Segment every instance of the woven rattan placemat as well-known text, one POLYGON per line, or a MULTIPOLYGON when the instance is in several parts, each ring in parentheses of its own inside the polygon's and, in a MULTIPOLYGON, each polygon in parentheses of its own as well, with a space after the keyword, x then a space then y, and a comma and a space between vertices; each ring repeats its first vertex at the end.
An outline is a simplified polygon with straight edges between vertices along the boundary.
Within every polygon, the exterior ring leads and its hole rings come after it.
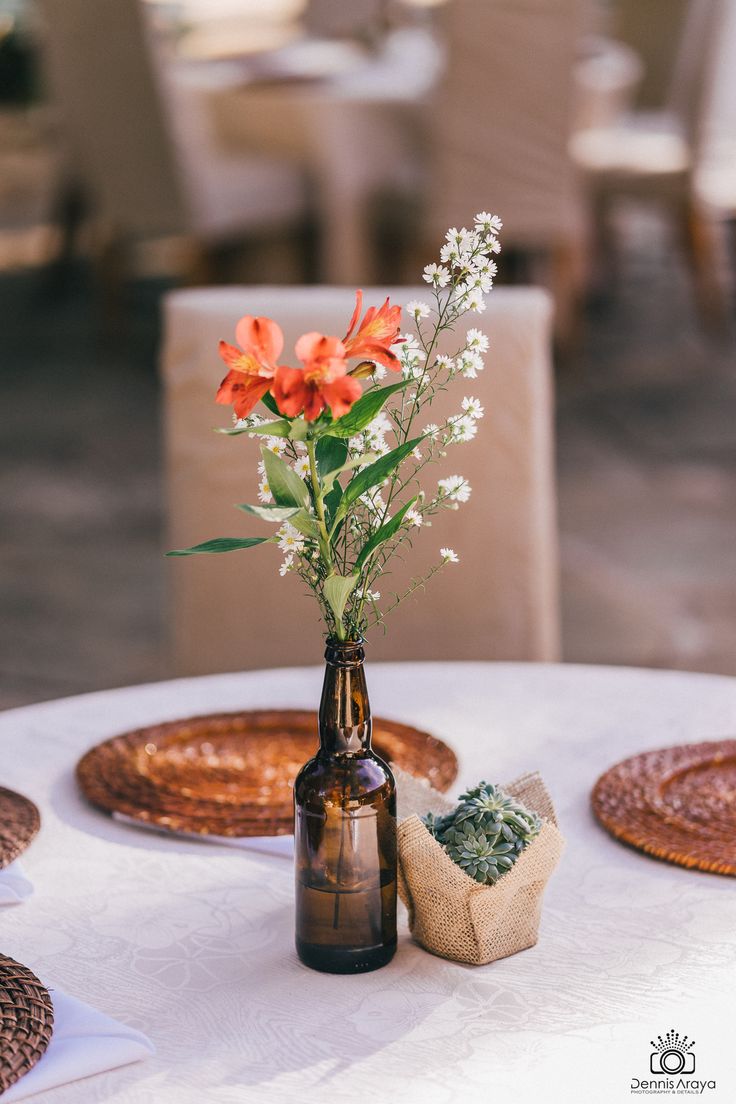
MULTIPOLYGON (((293 830, 292 785, 299 768, 317 751, 317 714, 295 710, 260 710, 198 717, 151 726, 117 736, 93 748, 78 762, 77 779, 88 801, 108 812, 121 814, 172 831, 238 837, 290 834, 293 830)), ((427 733, 393 721, 373 719, 373 747, 383 758, 427 779, 435 789, 444 791, 455 779, 458 767, 456 756, 446 744, 427 733)))
POLYGON ((0 955, 0 1092, 4 1092, 34 1066, 47 1048, 53 1029, 53 1007, 48 991, 29 969, 8 957, 0 955))
POLYGON ((0 869, 6 867, 25 850, 40 829, 40 813, 34 803, 22 795, 11 790, 0 787, 0 869))
POLYGON ((599 778, 592 792, 592 807, 600 823, 616 838, 659 859, 687 867, 736 877, 736 738, 670 747, 644 753, 620 762, 599 778))

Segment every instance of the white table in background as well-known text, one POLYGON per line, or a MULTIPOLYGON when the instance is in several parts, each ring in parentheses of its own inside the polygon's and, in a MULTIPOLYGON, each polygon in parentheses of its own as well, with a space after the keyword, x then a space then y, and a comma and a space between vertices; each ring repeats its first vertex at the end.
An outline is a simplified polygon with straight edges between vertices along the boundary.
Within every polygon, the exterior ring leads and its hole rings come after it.
POLYGON ((703 1100, 736 1101, 736 1063, 731 1039, 736 968, 736 894, 733 880, 665 865, 619 845, 596 826, 589 809, 589 791, 599 772, 626 755, 657 746, 729 735, 736 731, 736 679, 677 673, 567 666, 440 664, 370 665, 369 686, 374 712, 431 730, 452 744, 461 757, 458 786, 485 778, 504 780, 538 767, 551 787, 568 848, 546 894, 540 942, 534 949, 484 968, 466 967, 432 957, 411 942, 402 918, 399 952, 388 968, 356 977, 323 976, 301 967, 292 949, 292 873, 290 860, 222 846, 171 839, 111 821, 84 804, 76 790, 72 768, 83 750, 122 730, 196 713, 266 706, 315 707, 321 684, 321 668, 226 675, 127 688, 17 709, 0 716, 2 783, 30 795, 41 808, 44 827, 23 861, 37 891, 30 901, 0 915, 1 949, 106 1013, 143 1030, 158 1046, 156 1058, 46 1093, 43 1104, 282 1104, 340 1098, 355 1104, 452 1104, 462 1097, 530 1104, 600 1104, 630 1100, 631 1078, 649 1079, 650 1039, 672 1027, 696 1040, 696 1076, 718 1082, 703 1100))

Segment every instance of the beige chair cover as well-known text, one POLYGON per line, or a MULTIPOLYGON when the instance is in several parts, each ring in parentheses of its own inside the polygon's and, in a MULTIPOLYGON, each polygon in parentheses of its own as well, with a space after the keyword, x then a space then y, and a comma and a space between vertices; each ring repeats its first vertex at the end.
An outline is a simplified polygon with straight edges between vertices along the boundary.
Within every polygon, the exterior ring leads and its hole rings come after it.
POLYGON ((441 235, 447 226, 461 224, 466 212, 489 208, 503 216, 505 245, 545 249, 580 239, 585 222, 574 169, 567 152, 573 112, 574 72, 581 22, 581 0, 453 0, 443 11, 448 50, 448 69, 437 98, 433 139, 436 170, 428 229, 441 235))
MULTIPOLYGON (((556 659, 559 639, 550 349, 551 306, 547 294, 535 289, 497 289, 490 297, 486 314, 467 316, 490 334, 491 345, 486 368, 476 380, 461 380, 433 407, 431 420, 441 421, 441 411, 455 412, 464 394, 480 397, 487 411, 476 440, 453 448, 429 478, 458 473, 468 478, 474 491, 469 503, 434 520, 432 527, 419 532, 409 555, 380 581, 384 597, 439 560, 439 547, 454 547, 461 564, 448 566, 427 588, 390 615, 387 635, 374 629, 369 655, 375 659, 556 659)), ((213 537, 269 533, 268 527, 233 509, 235 502, 256 502, 258 446, 251 438, 216 435, 212 427, 229 425, 231 412, 214 404, 215 390, 225 370, 217 355, 218 338, 234 339, 235 322, 245 313, 275 317, 285 332, 284 362, 293 361, 293 344, 298 334, 315 328, 343 336, 353 307, 353 292, 335 288, 241 288, 178 291, 168 296, 163 360, 169 548, 185 547, 213 537)), ((296 576, 279 577, 280 552, 269 545, 234 553, 169 560, 171 642, 174 671, 184 674, 320 662, 322 649, 317 607, 296 576)), ((427 292, 405 287, 390 294, 400 304, 427 292)), ((388 293, 383 289, 367 289, 365 303, 379 302, 388 293)))
POLYGON ((223 156, 213 140, 201 98, 175 77, 148 25, 143 0, 40 0, 44 28, 43 57, 54 104, 59 108, 70 172, 89 189, 100 213, 114 229, 134 237, 190 234, 206 242, 216 242, 297 219, 306 208, 302 177, 293 167, 265 157, 223 156))

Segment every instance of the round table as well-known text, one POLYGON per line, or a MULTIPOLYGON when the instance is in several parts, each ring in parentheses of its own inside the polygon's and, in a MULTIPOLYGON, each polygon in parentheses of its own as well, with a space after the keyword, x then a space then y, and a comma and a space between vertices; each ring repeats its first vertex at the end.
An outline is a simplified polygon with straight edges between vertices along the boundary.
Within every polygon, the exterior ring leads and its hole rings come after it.
POLYGON ((157 1044, 156 1058, 49 1091, 45 1102, 136 1104, 323 1101, 336 1094, 354 1104, 450 1103, 476 1092, 481 1100, 618 1102, 629 1099, 633 1082, 656 1077, 650 1070, 650 1040, 673 1028, 696 1039, 696 1077, 717 1082, 703 1094, 709 1100, 736 1100, 736 1068, 729 1036, 736 965, 736 897, 733 880, 660 863, 616 843, 595 824, 589 809, 589 791, 599 773, 623 756, 658 746, 723 736, 736 732, 736 678, 640 670, 511 664, 373 664, 368 671, 373 711, 432 731, 453 745, 460 758, 459 784, 510 779, 529 769, 541 769, 555 800, 567 849, 546 893, 539 943, 530 950, 486 967, 467 967, 433 957, 412 943, 402 915, 399 951, 390 966, 371 974, 343 978, 313 973, 297 962, 292 945, 292 871, 289 859, 216 844, 170 838, 113 821, 88 807, 77 793, 72 770, 83 750, 119 731, 175 717, 246 707, 315 707, 323 671, 307 668, 188 679, 109 691, 13 710, 0 716, 1 782, 31 796, 41 808, 44 827, 23 860, 37 891, 27 904, 1 912, 1 949, 81 999, 146 1033, 157 1044))

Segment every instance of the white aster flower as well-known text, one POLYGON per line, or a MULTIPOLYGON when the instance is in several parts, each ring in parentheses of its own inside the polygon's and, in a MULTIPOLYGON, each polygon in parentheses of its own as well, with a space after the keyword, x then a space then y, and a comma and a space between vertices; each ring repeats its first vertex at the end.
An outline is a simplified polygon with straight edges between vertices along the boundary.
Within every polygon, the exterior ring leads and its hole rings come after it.
POLYGON ((486 235, 485 242, 487 251, 496 254, 500 253, 502 248, 499 239, 490 233, 489 235, 486 235))
POLYGON ((269 436, 264 436, 264 446, 279 457, 286 451, 287 443, 285 439, 281 437, 269 436))
POLYGON ((376 363, 373 375, 374 380, 381 380, 385 378, 388 370, 383 365, 376 363))
POLYGON ((436 358, 435 362, 437 367, 442 368, 452 373, 455 370, 456 366, 453 358, 446 354, 439 354, 436 358))
POLYGON ((405 521, 420 528, 424 522, 421 514, 414 506, 405 513, 405 521))
POLYGON ((486 305, 482 291, 478 288, 470 288, 466 295, 464 304, 465 308, 476 313, 481 313, 486 310, 486 305))
POLYGON ((311 474, 310 469, 310 465, 308 456, 300 456, 295 462, 292 467, 296 474, 300 476, 303 479, 309 479, 311 474))
POLYGON ((417 321, 428 317, 431 312, 430 306, 424 302, 419 300, 413 300, 407 303, 405 308, 408 314, 414 317, 417 321))
POLYGON ((478 420, 484 416, 484 408, 479 400, 475 398, 467 396, 463 398, 461 405, 464 412, 472 418, 478 420))
POLYGON ((432 285, 436 288, 444 288, 450 280, 450 271, 445 267, 434 263, 424 267, 423 279, 428 283, 432 285))
POLYGON ((423 434, 428 437, 433 438, 438 434, 440 427, 435 423, 429 423, 424 427, 423 434))
POLYGON ((463 503, 469 500, 471 493, 471 487, 465 478, 459 475, 454 475, 438 481, 438 487, 441 498, 446 498, 463 503))
POLYGON ((294 555, 290 553, 285 558, 279 568, 279 573, 282 577, 286 575, 293 565, 294 555))
POLYGON ((280 550, 287 554, 292 554, 302 552, 304 548, 305 538, 298 530, 287 521, 281 526, 277 532, 277 536, 279 537, 278 546, 280 550))
POLYGON ((445 264, 450 264, 453 268, 460 263, 460 251, 454 243, 447 242, 447 243, 443 245, 440 251, 440 259, 445 264))
POLYGON ((466 345, 468 349, 483 353, 487 351, 489 347, 489 340, 486 334, 478 329, 472 328, 467 331, 466 340, 466 345))
POLYGON ((447 439, 447 443, 464 443, 473 439, 477 434, 478 429, 475 418, 466 414, 454 416, 448 419, 449 435, 447 439))
POLYGON ((477 214, 474 220, 477 230, 485 234, 495 234, 499 233, 503 226, 501 219, 497 216, 484 211, 477 214))
POLYGON ((259 483, 258 498, 261 503, 269 503, 273 501, 273 496, 269 485, 267 479, 263 478, 259 483))
POLYGON ((459 563, 459 557, 453 549, 449 548, 441 548, 440 553, 444 563, 459 563))
POLYGON ((472 349, 465 349, 459 358, 459 362, 460 370, 464 378, 473 379, 477 378, 477 373, 483 369, 484 363, 480 353, 472 349))

